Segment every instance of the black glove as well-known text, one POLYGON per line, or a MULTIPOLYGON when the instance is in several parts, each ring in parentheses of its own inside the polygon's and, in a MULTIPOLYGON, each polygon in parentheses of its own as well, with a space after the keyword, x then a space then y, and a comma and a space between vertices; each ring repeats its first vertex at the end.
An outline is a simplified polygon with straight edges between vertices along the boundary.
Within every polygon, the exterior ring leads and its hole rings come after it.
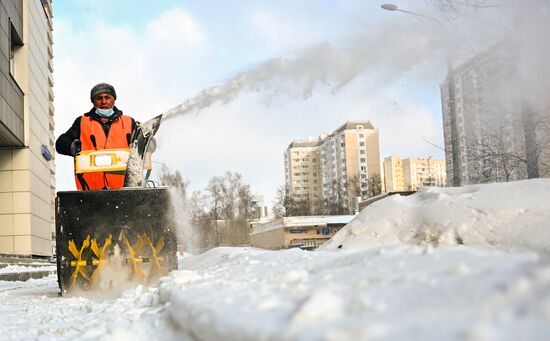
POLYGON ((78 139, 77 139, 73 141, 70 146, 70 155, 74 157, 75 155, 81 151, 81 141, 78 139))

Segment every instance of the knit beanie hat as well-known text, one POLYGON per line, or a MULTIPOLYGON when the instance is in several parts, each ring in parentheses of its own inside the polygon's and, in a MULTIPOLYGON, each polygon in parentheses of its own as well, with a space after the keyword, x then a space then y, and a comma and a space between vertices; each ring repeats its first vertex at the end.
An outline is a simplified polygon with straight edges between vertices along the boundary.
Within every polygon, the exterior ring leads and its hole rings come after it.
POLYGON ((116 93, 114 88, 112 85, 105 83, 100 83, 96 85, 91 89, 90 97, 92 102, 97 95, 104 93, 112 95, 116 100, 116 93))

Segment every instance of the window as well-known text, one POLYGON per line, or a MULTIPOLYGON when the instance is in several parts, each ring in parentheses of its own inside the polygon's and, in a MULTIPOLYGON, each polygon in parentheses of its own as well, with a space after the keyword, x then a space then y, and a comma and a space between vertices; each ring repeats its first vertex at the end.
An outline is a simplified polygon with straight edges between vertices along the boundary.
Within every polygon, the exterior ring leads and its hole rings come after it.
POLYGON ((362 141, 358 144, 361 146, 365 146, 365 142, 362 141))
POLYGON ((367 162, 366 161, 366 159, 364 158, 360 158, 360 162, 363 163, 367 162))
POLYGON ((364 134, 359 134, 359 138, 364 138, 364 134))
POLYGON ((9 35, 10 43, 9 59, 10 63, 10 73, 14 79, 14 80, 18 81, 18 70, 20 67, 21 62, 20 60, 21 56, 19 52, 21 51, 21 47, 23 46, 23 42, 17 31, 13 25, 10 20, 10 37, 9 35))
POLYGON ((365 154, 365 150, 360 150, 360 154, 364 155, 365 154))

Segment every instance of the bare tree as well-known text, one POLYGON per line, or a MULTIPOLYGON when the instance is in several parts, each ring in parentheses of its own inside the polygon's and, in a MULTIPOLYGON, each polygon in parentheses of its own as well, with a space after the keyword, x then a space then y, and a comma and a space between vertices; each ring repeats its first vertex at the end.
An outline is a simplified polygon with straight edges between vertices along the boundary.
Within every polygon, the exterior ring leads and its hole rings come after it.
POLYGON ((194 191, 191 195, 189 201, 189 205, 190 211, 194 220, 204 220, 204 218, 209 216, 207 209, 207 201, 208 199, 205 194, 200 191, 194 191))
POLYGON ((453 20, 465 15, 465 12, 473 10, 477 10, 490 9, 500 8, 503 4, 503 0, 432 0, 431 2, 434 7, 443 15, 445 19, 449 20, 453 20))
POLYGON ((332 189, 327 196, 323 199, 321 213, 328 215, 336 215, 345 214, 349 213, 349 209, 350 207, 349 203, 346 203, 347 198, 344 192, 344 188, 335 178, 331 185, 332 189))
POLYGON ((358 175, 354 175, 349 179, 348 186, 348 193, 349 193, 351 197, 360 197, 361 195, 361 184, 360 179, 358 175))
POLYGON ((275 202, 272 209, 276 217, 284 217, 289 216, 293 209, 294 201, 290 192, 290 188, 287 186, 282 186, 276 189, 276 193, 275 202))
POLYGON ((382 183, 381 176, 379 173, 375 173, 367 179, 367 195, 368 197, 372 197, 378 195, 382 193, 382 183))
POLYGON ((243 182, 242 175, 228 171, 222 176, 216 176, 211 179, 206 189, 208 193, 207 200, 210 205, 212 214, 215 220, 222 219, 230 221, 245 220, 252 217, 255 201, 251 193, 250 186, 243 182))
POLYGON ((288 186, 282 186, 277 189, 274 206, 272 207, 274 213, 277 217, 306 216, 321 214, 323 213, 322 204, 322 200, 318 199, 313 200, 308 194, 299 197, 292 194, 288 186))
POLYGON ((189 182, 184 179, 179 171, 176 170, 173 174, 168 168, 160 168, 159 180, 160 184, 164 186, 168 186, 176 189, 181 193, 183 198, 186 198, 189 182))

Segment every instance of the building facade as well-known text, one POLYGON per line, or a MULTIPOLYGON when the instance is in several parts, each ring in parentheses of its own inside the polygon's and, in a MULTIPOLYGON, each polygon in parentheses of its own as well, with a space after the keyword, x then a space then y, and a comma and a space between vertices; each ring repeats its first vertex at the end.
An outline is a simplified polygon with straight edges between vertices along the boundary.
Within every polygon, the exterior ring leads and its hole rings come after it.
POLYGON ((54 147, 54 122, 52 66, 53 48, 51 0, 2 0, 0 6, 0 171, 0 253, 30 256, 51 256, 52 247, 55 188, 54 147))
POLYGON ((430 186, 443 187, 447 185, 445 160, 437 160, 430 157, 426 159, 412 158, 402 159, 398 156, 392 156, 384 158, 384 177, 386 192, 415 191, 424 186, 430 186))
POLYGON ((326 214, 338 213, 338 210, 351 213, 354 198, 369 197, 369 181, 373 182, 377 178, 380 183, 380 158, 379 135, 378 131, 369 121, 347 122, 332 133, 321 135, 317 140, 299 141, 292 142, 285 152, 285 182, 291 196, 297 200, 308 200, 312 207, 312 212, 322 212, 326 214), (335 204, 339 209, 335 210, 335 204))
POLYGON ((447 77, 441 88, 442 105, 448 184, 457 186, 480 183, 510 181, 535 177, 550 177, 550 140, 549 103, 535 104, 526 104, 534 101, 526 96, 523 89, 518 88, 517 55, 514 50, 501 43, 478 55, 453 70, 447 77))
POLYGON ((320 152, 321 140, 312 141, 308 140, 301 141, 293 141, 288 147, 284 154, 285 164, 285 179, 286 185, 293 197, 299 200, 304 199, 319 200, 322 196, 322 187, 320 169, 320 152))
POLYGON ((383 165, 385 192, 405 191, 404 173, 403 162, 399 156, 389 156, 384 159, 383 165))
POLYGON ((269 222, 253 227, 250 234, 250 240, 251 246, 275 250, 293 248, 314 249, 325 243, 344 226, 354 218, 354 215, 342 215, 340 216, 318 216, 296 217, 289 217, 279 218, 269 222))

